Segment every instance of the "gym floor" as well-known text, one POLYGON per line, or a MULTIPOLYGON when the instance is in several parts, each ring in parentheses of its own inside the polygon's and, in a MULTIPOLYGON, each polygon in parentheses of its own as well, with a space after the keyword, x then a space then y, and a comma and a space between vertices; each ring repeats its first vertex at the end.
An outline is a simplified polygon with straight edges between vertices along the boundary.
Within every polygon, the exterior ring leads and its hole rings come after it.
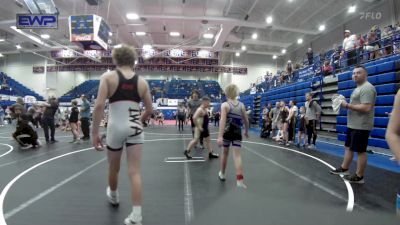
MULTIPOLYGON (((182 153, 191 137, 190 128, 185 126, 185 132, 180 134, 175 126, 146 128, 142 162, 143 190, 143 224, 155 225, 164 224, 272 224, 364 224, 399 224, 399 220, 395 215, 395 198, 400 182, 400 174, 370 166, 367 167, 366 183, 362 185, 350 185, 338 176, 329 174, 330 166, 339 166, 342 158, 319 151, 301 150, 279 146, 272 142, 258 138, 257 133, 252 133, 250 138, 243 143, 242 153, 245 182, 249 189, 240 189, 236 187, 234 165, 230 155, 226 182, 220 182, 217 176, 220 164, 219 160, 208 160, 206 151, 198 149, 193 150, 193 156, 206 158, 188 162, 182 158, 182 153)), ((57 131, 56 138, 59 142, 43 146, 37 149, 21 150, 11 138, 12 127, 3 127, 0 131, 0 213, 3 211, 7 225, 80 225, 84 224, 111 225, 123 224, 123 220, 131 211, 130 196, 126 165, 124 156, 121 169, 119 190, 121 201, 119 208, 110 207, 106 199, 105 192, 107 184, 107 164, 105 151, 97 152, 91 149, 91 143, 70 144, 71 134, 57 131)), ((212 138, 216 139, 216 129, 211 128, 212 138)), ((215 151, 220 152, 214 140, 212 144, 215 151)), ((0 224, 4 222, 0 214, 0 224)), ((42 130, 38 136, 43 137, 42 130)), ((353 162, 352 171, 356 168, 353 162)))

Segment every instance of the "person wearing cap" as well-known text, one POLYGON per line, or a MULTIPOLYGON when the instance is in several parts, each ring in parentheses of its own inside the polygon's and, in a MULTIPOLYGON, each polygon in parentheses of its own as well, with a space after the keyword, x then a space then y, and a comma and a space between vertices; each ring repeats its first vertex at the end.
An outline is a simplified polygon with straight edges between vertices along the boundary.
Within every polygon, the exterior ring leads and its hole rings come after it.
POLYGON ((343 57, 346 53, 347 61, 347 66, 351 66, 356 64, 357 62, 357 52, 356 54, 357 40, 356 35, 352 35, 350 30, 345 30, 344 35, 345 37, 343 41, 343 49, 341 54, 343 57))
POLYGON ((81 95, 82 102, 80 110, 80 114, 81 128, 83 135, 84 136, 80 139, 83 140, 89 140, 90 138, 90 104, 85 95, 81 95))

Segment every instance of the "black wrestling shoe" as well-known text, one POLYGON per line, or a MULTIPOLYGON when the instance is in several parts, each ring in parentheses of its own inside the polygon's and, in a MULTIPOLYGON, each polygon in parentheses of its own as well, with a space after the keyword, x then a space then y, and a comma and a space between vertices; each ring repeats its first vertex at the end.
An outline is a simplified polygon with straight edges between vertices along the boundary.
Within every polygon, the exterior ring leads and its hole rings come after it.
POLYGON ((338 168, 330 171, 331 174, 340 175, 349 175, 349 171, 348 169, 344 169, 341 167, 338 168))
POLYGON ((349 175, 343 177, 345 181, 346 180, 349 181, 351 183, 363 184, 365 181, 364 182, 364 177, 360 177, 356 174, 352 175, 351 176, 349 175))
POLYGON ((184 152, 184 156, 185 155, 187 159, 192 159, 192 156, 191 156, 189 151, 187 150, 185 150, 184 152))
POLYGON ((209 156, 210 159, 215 158, 219 158, 219 155, 217 153, 211 152, 210 151, 209 156))

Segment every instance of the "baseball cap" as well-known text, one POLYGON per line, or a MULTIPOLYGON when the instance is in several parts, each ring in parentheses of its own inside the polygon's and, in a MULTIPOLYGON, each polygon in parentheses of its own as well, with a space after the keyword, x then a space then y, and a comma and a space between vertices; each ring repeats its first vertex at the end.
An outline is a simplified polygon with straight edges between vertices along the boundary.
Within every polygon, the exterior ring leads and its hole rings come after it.
POLYGON ((345 30, 344 33, 351 33, 351 31, 349 30, 345 30))

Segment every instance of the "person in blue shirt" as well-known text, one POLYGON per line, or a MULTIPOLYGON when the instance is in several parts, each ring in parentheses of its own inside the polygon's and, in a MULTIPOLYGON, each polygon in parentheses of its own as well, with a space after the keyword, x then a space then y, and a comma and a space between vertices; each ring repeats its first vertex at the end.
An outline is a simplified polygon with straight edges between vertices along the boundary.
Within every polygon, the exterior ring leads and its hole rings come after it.
POLYGON ((80 110, 80 114, 81 128, 83 135, 84 136, 80 139, 83 140, 89 140, 90 138, 90 104, 86 96, 84 95, 81 96, 82 102, 82 104, 80 110))
POLYGON ((3 108, 4 107, 0 107, 0 126, 3 127, 4 126, 4 122, 5 112, 3 108))

